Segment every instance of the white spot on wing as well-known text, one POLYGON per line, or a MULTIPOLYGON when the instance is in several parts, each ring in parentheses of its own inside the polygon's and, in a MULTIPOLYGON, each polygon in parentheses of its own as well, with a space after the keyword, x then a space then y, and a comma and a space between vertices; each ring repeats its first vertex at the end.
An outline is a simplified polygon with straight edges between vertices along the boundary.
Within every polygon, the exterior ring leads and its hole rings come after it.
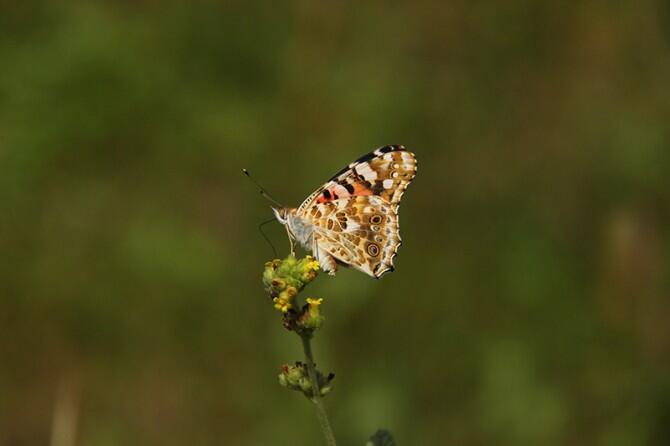
POLYGON ((356 165, 355 171, 365 179, 368 181, 375 180, 377 179, 377 172, 371 169, 369 165, 366 163, 364 163, 357 166, 356 165))

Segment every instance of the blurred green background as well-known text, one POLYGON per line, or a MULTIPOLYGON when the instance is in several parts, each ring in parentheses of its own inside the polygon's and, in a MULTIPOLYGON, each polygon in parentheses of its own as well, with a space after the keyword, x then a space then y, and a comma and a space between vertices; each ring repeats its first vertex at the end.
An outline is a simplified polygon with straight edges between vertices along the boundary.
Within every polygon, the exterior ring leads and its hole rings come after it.
MULTIPOLYGON (((314 342, 319 367, 336 372, 334 392, 325 401, 341 445, 360 444, 380 426, 392 429, 400 445, 668 445, 670 438, 670 9, 663 1, 612 2, 448 1, 327 3, 302 1, 272 2, 42 1, 0 3, 0 445, 317 445, 322 441, 313 409, 303 397, 277 386, 278 365, 302 358, 299 338, 285 331, 261 286, 260 273, 272 253, 256 226, 272 216, 268 205, 239 171, 246 166, 281 201, 295 205, 346 163, 383 144, 404 144, 418 155, 420 169, 401 206, 403 244, 393 273, 379 282, 351 269, 316 280, 307 293, 325 298, 326 325, 314 342)), ((265 227, 282 255, 289 249, 282 227, 265 227)))

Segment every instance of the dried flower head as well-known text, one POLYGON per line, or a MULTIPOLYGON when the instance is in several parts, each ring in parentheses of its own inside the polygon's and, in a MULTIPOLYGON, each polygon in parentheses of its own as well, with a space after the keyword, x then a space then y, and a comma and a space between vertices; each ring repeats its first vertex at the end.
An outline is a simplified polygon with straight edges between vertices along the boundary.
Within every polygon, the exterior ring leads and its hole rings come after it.
MULTIPOLYGON (((293 365, 285 364, 281 366, 281 372, 278 376, 279 383, 284 387, 294 390, 302 392, 307 398, 313 398, 313 387, 308 372, 307 365, 301 362, 297 362, 293 365)), ((332 387, 331 383, 334 378, 334 374, 330 373, 327 375, 322 374, 320 371, 316 370, 318 384, 321 396, 324 396, 331 391, 332 387)))

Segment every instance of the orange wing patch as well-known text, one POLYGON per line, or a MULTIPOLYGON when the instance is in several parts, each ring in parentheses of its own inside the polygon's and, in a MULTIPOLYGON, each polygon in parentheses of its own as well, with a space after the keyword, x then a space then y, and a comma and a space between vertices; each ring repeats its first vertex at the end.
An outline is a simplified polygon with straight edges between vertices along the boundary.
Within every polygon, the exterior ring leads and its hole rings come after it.
POLYGON ((348 198, 354 196, 364 196, 373 194, 372 190, 361 183, 347 183, 343 184, 335 183, 322 191, 315 202, 321 204, 343 198, 348 198))

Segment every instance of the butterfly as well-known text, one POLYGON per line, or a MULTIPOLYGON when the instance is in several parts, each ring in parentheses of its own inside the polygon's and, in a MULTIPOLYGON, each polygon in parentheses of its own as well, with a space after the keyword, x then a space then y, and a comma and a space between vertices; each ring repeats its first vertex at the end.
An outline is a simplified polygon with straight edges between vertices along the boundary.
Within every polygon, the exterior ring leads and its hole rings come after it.
POLYGON ((286 227, 293 254, 295 241, 311 252, 319 262, 322 270, 334 276, 339 265, 351 266, 375 278, 381 278, 385 273, 394 271, 393 261, 402 242, 399 233, 398 208, 403 194, 417 173, 417 161, 414 154, 401 145, 389 145, 377 149, 352 162, 306 198, 298 208, 273 207, 275 218, 286 227))

